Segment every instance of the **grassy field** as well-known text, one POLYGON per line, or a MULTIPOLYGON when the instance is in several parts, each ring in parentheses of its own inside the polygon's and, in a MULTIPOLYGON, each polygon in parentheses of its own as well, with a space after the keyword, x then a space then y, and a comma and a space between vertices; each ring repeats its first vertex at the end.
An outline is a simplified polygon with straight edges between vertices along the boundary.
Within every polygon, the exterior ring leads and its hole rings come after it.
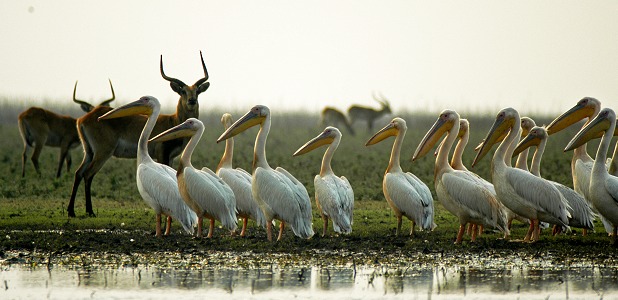
MULTIPOLYGON (((73 151, 73 169, 58 179, 54 178, 59 149, 45 148, 41 157, 42 176, 37 176, 32 165, 27 165, 26 178, 20 177, 22 144, 16 124, 16 116, 20 108, 5 103, 0 128, 4 141, 0 147, 0 250, 9 250, 137 252, 144 251, 192 251, 196 249, 205 249, 228 251, 300 252, 311 249, 362 251, 413 251, 448 252, 458 254, 469 252, 483 253, 490 249, 512 253, 523 251, 531 255, 541 253, 564 258, 583 257, 604 261, 616 259, 616 251, 608 250, 609 240, 597 221, 597 232, 584 238, 576 228, 572 235, 553 237, 546 231, 535 245, 500 240, 500 234, 489 232, 480 237, 477 243, 469 243, 466 238, 463 245, 453 246, 458 221, 440 205, 436 198, 433 183, 434 158, 430 155, 412 164, 411 156, 423 136, 438 115, 401 114, 408 123, 408 131, 402 153, 402 168, 419 176, 430 188, 436 200, 436 231, 422 232, 413 238, 405 236, 395 237, 396 219, 383 198, 381 180, 389 159, 392 141, 369 147, 363 145, 372 134, 359 125, 355 137, 343 130, 344 138, 333 160, 333 169, 339 175, 346 175, 354 188, 356 200, 353 233, 349 236, 336 237, 332 234, 324 238, 317 235, 310 240, 300 240, 287 231, 282 242, 273 244, 266 242, 265 231, 250 224, 249 238, 230 237, 221 229, 217 229, 213 240, 196 240, 182 232, 178 224, 173 224, 173 235, 159 240, 154 238, 154 214, 139 196, 135 181, 135 160, 110 159, 93 181, 93 205, 97 218, 86 217, 82 184, 76 202, 77 218, 67 218, 66 209, 73 181, 73 173, 81 161, 81 147, 73 151)), ((305 184, 310 195, 313 196, 313 178, 319 170, 323 151, 317 151, 295 158, 291 156, 293 152, 323 129, 317 125, 318 116, 301 113, 279 114, 273 111, 273 125, 267 146, 267 155, 271 166, 283 166, 305 184)), ((579 128, 573 128, 550 138, 544 157, 542 173, 545 178, 571 186, 570 163, 571 153, 563 153, 562 149, 579 128)), ((205 166, 215 169, 225 146, 214 142, 223 131, 219 112, 208 113, 202 108, 202 118, 207 129, 193 157, 193 164, 197 167, 205 166)), ((235 166, 250 170, 256 128, 236 137, 234 161, 235 166)), ((480 142, 493 122, 493 116, 475 116, 461 115, 471 120, 471 140, 464 157, 464 162, 469 165, 473 158, 472 147, 480 142)), ((472 170, 488 179, 489 158, 485 158, 472 170)), ((528 226, 516 222, 511 237, 521 240, 528 226)), ((314 204, 314 230, 321 234, 322 222, 314 204)), ((552 117, 530 116, 540 124, 547 124, 552 117)), ((390 120, 384 119, 376 125, 376 132, 390 120)), ((410 223, 406 220, 403 231, 408 232, 410 223)), ((597 144, 589 147, 591 154, 597 144)), ((75 111, 67 109, 70 113, 80 115, 75 111)))

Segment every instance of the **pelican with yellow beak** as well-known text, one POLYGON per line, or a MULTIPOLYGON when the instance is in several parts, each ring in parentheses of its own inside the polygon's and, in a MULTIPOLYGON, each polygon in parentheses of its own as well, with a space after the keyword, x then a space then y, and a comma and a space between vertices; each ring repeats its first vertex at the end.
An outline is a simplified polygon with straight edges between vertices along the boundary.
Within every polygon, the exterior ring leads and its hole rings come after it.
MULTIPOLYGON (((448 155, 460 131, 460 118, 458 113, 452 110, 444 110, 420 143, 413 156, 413 161, 422 157, 431 150, 434 145, 445 135, 445 139, 440 147, 436 160, 434 172, 434 182, 437 195, 443 206, 459 219, 460 225, 455 243, 460 244, 467 224, 486 225, 508 233, 506 212, 496 198, 495 194, 479 176, 469 171, 459 170, 454 169, 448 162, 448 155)), ((472 230, 472 242, 476 237, 476 230, 472 230)))
POLYGON ((599 112, 597 116, 585 125, 569 143, 565 149, 566 152, 577 148, 586 143, 588 140, 593 139, 598 132, 603 132, 603 136, 600 143, 592 169, 590 181, 589 194, 591 202, 596 209, 606 220, 612 224, 613 242, 616 243, 616 239, 618 222, 618 177, 609 174, 605 164, 612 136, 616 128, 616 114, 612 109, 604 108, 599 112))
POLYGON ((333 223, 333 228, 336 233, 350 234, 352 232, 354 197, 353 190, 348 180, 345 176, 338 177, 334 173, 331 166, 331 162, 335 152, 339 145, 342 137, 341 133, 337 128, 329 126, 325 128, 321 134, 309 141, 297 150, 293 155, 294 156, 305 154, 322 146, 328 145, 322 160, 320 173, 314 177, 315 198, 316 204, 321 214, 323 221, 323 231, 322 236, 326 235, 328 224, 329 217, 333 223))
MULTIPOLYGON (((549 181, 557 188, 569 204, 568 209, 570 215, 569 222, 569 227, 583 228, 583 235, 586 235, 588 229, 593 229, 593 222, 596 216, 587 202, 584 197, 565 185, 553 181, 549 181)), ((547 142, 548 134, 544 127, 535 126, 530 130, 528 134, 517 146, 513 154, 516 155, 532 146, 536 146, 532 161, 530 172, 536 176, 541 177, 540 168, 542 158, 545 148, 547 142)), ((554 225, 553 234, 560 233, 564 228, 554 225)))
POLYGON ((197 233, 197 237, 202 237, 202 226, 204 218, 210 219, 209 229, 207 237, 212 238, 214 230, 215 219, 220 221, 224 228, 232 232, 236 230, 237 226, 236 211, 236 203, 234 194, 230 187, 218 176, 208 168, 204 168, 200 170, 192 166, 191 157, 204 131, 204 126, 202 122, 194 118, 189 118, 184 122, 161 133, 149 141, 154 142, 162 142, 180 138, 190 137, 190 139, 182 153, 180 159, 180 163, 176 176, 178 180, 178 188, 182 197, 187 205, 196 213, 198 219, 197 223, 198 227, 197 233))
POLYGON ((283 168, 279 167, 272 169, 266 160, 266 143, 271 125, 271 118, 270 109, 263 105, 256 105, 247 113, 228 128, 217 140, 217 143, 232 137, 256 125, 260 125, 260 129, 257 135, 254 148, 252 183, 252 195, 259 205, 266 218, 267 236, 269 241, 272 241, 272 219, 281 221, 279 234, 277 240, 281 240, 284 228, 287 223, 296 236, 307 239, 313 236, 311 204, 306 188, 299 181, 283 168))
MULTIPOLYGON (((226 142, 224 153, 216 169, 216 174, 228 184, 234 193, 236 201, 236 206, 237 216, 243 220, 240 236, 245 237, 248 219, 254 220, 259 226, 264 228, 266 225, 266 220, 264 215, 257 202, 253 199, 251 183, 251 174, 241 168, 233 168, 234 138, 228 138, 226 142)), ((222 115, 221 121, 225 129, 229 128, 232 123, 232 116, 228 112, 222 115)))
POLYGON ((401 149, 407 128, 405 120, 395 117, 392 121, 367 141, 366 146, 373 145, 391 136, 395 136, 395 141, 393 145, 389 163, 383 179, 383 192, 386 199, 393 210, 397 219, 397 226, 396 235, 398 235, 401 229, 402 217, 404 216, 413 222, 410 231, 411 236, 414 232, 414 226, 417 225, 423 230, 431 230, 435 227, 434 218, 433 198, 427 185, 410 172, 403 172, 400 165, 400 157, 401 149))
POLYGON ((173 218, 179 221, 187 233, 193 234, 193 226, 198 218, 184 202, 179 192, 175 170, 169 166, 155 162, 150 156, 148 152, 148 139, 154 128, 160 112, 160 106, 159 102, 155 97, 149 96, 144 96, 138 100, 116 108, 99 117, 98 121, 140 114, 146 114, 148 118, 139 138, 137 153, 137 168, 136 179, 139 192, 143 199, 155 211, 156 217, 156 236, 161 238, 161 214, 167 215, 167 225, 165 234, 168 235, 170 231, 171 219, 173 218))
MULTIPOLYGON (((508 150, 514 141, 520 137, 521 123, 519 113, 511 107, 500 110, 497 117, 474 160, 472 167, 488 153, 497 140, 503 133, 508 132, 505 138, 498 147, 493 156, 491 167, 492 180, 499 200, 505 206, 517 214, 529 219, 531 224, 528 232, 523 242, 536 241, 539 237, 539 221, 542 221, 567 227, 569 215, 567 209, 568 204, 558 190, 549 182, 530 173, 520 169, 508 167, 505 161, 508 150)), ((507 157, 512 157, 510 150, 507 157)))

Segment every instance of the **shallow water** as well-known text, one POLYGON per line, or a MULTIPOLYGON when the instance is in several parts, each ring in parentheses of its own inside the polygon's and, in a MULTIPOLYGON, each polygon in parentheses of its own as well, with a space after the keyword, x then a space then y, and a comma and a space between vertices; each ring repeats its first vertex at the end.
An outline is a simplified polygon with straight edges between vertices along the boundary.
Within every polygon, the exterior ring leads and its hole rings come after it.
MULTIPOLYGON (((240 261, 231 262, 233 256, 238 258, 239 254, 217 253, 200 262, 194 256, 176 256, 171 262, 161 260, 157 263, 146 263, 147 257, 139 255, 138 264, 135 255, 68 255, 51 260, 49 264, 20 254, 4 260, 0 272, 0 299, 168 299, 172 297, 179 299, 209 298, 248 299, 321 299, 329 297, 340 299, 528 299, 618 299, 618 269, 612 266, 594 266, 582 264, 559 265, 525 260, 496 261, 492 264, 485 260, 469 263, 420 263, 416 260, 400 260, 390 257, 382 263, 358 264, 354 261, 341 263, 311 261, 307 264, 297 263, 288 255, 261 255, 279 257, 260 260, 253 256, 241 255, 240 261)), ((169 259, 175 253, 159 253, 169 259)))

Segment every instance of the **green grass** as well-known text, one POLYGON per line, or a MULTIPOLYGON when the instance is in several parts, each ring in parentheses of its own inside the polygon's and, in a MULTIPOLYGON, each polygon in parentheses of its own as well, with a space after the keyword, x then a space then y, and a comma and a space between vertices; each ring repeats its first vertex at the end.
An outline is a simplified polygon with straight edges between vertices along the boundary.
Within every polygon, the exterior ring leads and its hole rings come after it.
MULTIPOLYGON (((364 127, 357 126, 357 136, 351 136, 343 129, 343 140, 332 162, 335 173, 348 177, 355 192, 355 210, 353 232, 350 236, 334 237, 332 233, 326 238, 319 237, 323 223, 317 211, 313 209, 315 237, 310 240, 300 240, 287 231, 282 242, 274 244, 265 242, 265 230, 251 226, 248 238, 229 237, 222 229, 216 229, 216 238, 209 240, 196 240, 181 232, 179 224, 173 224, 173 235, 160 240, 152 239, 154 231, 154 215, 140 197, 135 182, 135 160, 110 159, 94 179, 92 191, 95 218, 87 217, 84 206, 83 183, 80 188, 76 203, 77 218, 67 218, 66 209, 73 181, 73 173, 81 161, 81 148, 73 151, 73 168, 69 174, 64 170, 61 178, 54 179, 58 149, 45 148, 40 160, 43 175, 37 176, 31 163, 26 166, 27 178, 21 178, 21 140, 15 123, 0 122, 0 133, 4 138, 0 150, 0 250, 43 249, 50 251, 98 251, 121 252, 125 251, 176 250, 188 251, 205 247, 215 250, 296 252, 311 249, 366 251, 450 251, 454 253, 500 249, 507 251, 556 251, 565 255, 589 255, 591 250, 598 249, 605 257, 616 258, 614 253, 606 254, 609 240, 598 223, 598 232, 588 237, 578 235, 551 237, 546 232, 535 246, 501 240, 499 233, 489 232, 480 237, 478 243, 452 246, 459 223, 455 217, 443 209, 437 200, 435 221, 438 226, 433 232, 420 232, 414 237, 394 236, 396 221, 382 194, 382 176, 388 163, 392 139, 370 147, 363 146, 367 139, 387 123, 375 124, 374 132, 367 132, 364 127)), ((317 135, 323 128, 317 126, 318 116, 298 113, 279 114, 275 111, 273 115, 273 125, 267 144, 267 156, 272 167, 281 166, 296 176, 306 187, 313 200, 313 178, 319 171, 323 151, 317 151, 298 157, 292 157, 292 153, 307 141, 317 135)), ((408 133, 404 142, 402 154, 402 168, 415 174, 429 186, 436 199, 433 185, 434 156, 429 155, 413 163, 410 159, 418 144, 438 115, 402 115, 408 122, 408 133)), ((546 178, 571 186, 570 164, 571 154, 561 151, 578 128, 571 128, 550 138, 543 160, 542 174, 546 178)), ((216 144, 215 140, 223 131, 219 113, 203 113, 201 119, 205 122, 206 131, 193 158, 194 166, 215 168, 223 152, 224 144, 216 144)), ((256 128, 237 136, 234 157, 235 166, 250 170, 256 128)), ((471 123, 471 141, 464 156, 464 162, 469 165, 474 155, 472 148, 480 142, 493 122, 493 116, 465 116, 471 123)), ((485 178, 489 178, 489 155, 472 170, 485 178)), ((523 237, 527 228, 524 224, 515 224, 512 235, 515 239, 523 237)), ((540 124, 547 124, 551 118, 531 116, 540 124)), ((408 232, 410 223, 406 221, 402 231, 408 232)), ((589 151, 597 148, 594 142, 589 151)))

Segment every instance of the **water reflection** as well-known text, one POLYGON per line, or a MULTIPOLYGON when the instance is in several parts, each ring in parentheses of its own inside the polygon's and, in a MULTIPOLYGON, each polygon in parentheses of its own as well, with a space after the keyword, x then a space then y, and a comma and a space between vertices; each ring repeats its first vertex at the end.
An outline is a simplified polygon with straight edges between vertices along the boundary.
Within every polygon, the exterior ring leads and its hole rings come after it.
POLYGON ((173 297, 180 298, 195 298, 207 295, 237 299, 256 298, 288 299, 293 297, 303 299, 332 297, 354 299, 393 298, 420 299, 453 299, 457 298, 478 299, 514 298, 527 299, 611 299, 618 298, 618 271, 614 268, 589 267, 585 268, 545 269, 518 267, 490 268, 437 266, 424 268, 409 268, 378 266, 289 267, 273 265, 256 268, 211 268, 192 270, 172 268, 140 267, 99 268, 90 270, 55 267, 49 270, 45 267, 28 267, 19 264, 4 266, 0 274, 0 299, 81 299, 85 298, 100 299, 114 298, 119 299, 147 298, 158 299, 173 297))

